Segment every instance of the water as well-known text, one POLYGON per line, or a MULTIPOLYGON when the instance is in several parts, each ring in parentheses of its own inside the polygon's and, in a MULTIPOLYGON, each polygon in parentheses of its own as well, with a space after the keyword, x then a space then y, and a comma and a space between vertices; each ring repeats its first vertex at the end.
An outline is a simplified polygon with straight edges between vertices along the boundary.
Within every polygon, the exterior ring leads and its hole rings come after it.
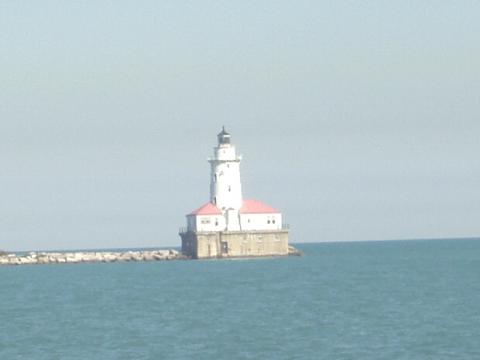
POLYGON ((480 240, 438 240, 316 244, 299 246, 307 255, 303 257, 224 261, 189 261, 0 267, 0 359, 353 359, 480 359, 480 240))

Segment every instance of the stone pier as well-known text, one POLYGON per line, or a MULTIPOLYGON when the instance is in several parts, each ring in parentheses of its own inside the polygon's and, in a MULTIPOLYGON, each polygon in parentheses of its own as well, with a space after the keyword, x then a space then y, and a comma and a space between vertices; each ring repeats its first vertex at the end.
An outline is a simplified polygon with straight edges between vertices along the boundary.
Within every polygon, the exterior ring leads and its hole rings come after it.
POLYGON ((16 254, 9 254, 4 252, 0 252, 0 265, 16 265, 39 264, 67 264, 105 262, 149 261, 174 260, 186 259, 188 258, 176 250, 171 249, 165 250, 153 250, 131 251, 104 251, 58 252, 32 252, 20 255, 16 254))

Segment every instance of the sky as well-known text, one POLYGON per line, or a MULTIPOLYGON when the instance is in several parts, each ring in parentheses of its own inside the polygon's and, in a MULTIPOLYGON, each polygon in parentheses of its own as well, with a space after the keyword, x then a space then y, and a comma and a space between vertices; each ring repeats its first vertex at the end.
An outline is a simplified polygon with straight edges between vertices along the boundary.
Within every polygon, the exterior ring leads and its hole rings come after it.
POLYGON ((282 210, 291 228, 290 242, 306 242, 468 237, 480 236, 480 20, 480 2, 470 1, 177 1, 0 1, 0 250, 36 250, 180 246, 178 228, 185 225, 185 214, 209 200, 209 166, 206 160, 216 143, 216 135, 224 124, 243 158, 241 169, 244 197, 262 200, 282 210))

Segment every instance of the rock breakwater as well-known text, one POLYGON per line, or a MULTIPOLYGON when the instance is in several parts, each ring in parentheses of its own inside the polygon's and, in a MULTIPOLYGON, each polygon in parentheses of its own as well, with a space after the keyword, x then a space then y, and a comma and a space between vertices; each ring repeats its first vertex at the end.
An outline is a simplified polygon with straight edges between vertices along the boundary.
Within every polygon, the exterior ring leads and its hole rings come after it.
POLYGON ((183 255, 179 251, 172 249, 166 250, 155 250, 133 251, 100 251, 70 252, 32 252, 25 254, 9 254, 2 252, 0 254, 0 265, 17 265, 40 264, 90 263, 101 262, 116 262, 139 261, 150 261, 173 260, 188 259, 183 255))
POLYGON ((289 246, 288 249, 288 256, 302 256, 304 255, 302 251, 292 246, 289 246))

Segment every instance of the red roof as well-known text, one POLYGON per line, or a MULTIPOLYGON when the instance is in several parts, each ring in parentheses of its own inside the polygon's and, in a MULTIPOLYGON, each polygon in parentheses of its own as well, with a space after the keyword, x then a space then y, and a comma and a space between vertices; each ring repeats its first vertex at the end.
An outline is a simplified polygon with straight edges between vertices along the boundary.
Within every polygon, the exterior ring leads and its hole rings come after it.
POLYGON ((258 213, 280 213, 280 211, 262 202, 257 200, 250 199, 248 200, 244 200, 242 206, 240 210, 240 213, 253 213, 251 214, 258 213))
POLYGON ((190 215, 221 215, 222 213, 219 208, 212 203, 210 201, 199 208, 189 214, 190 215))

